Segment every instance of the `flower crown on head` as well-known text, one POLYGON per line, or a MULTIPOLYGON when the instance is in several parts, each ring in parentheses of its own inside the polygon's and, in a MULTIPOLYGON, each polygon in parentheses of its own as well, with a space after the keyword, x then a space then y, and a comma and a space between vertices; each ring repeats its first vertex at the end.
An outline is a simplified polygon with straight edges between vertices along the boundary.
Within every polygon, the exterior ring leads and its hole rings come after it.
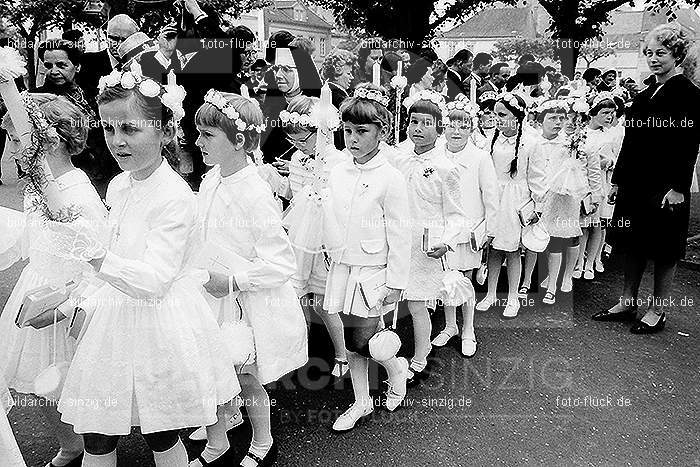
POLYGON ((459 110, 464 112, 473 118, 477 117, 480 111, 480 109, 476 104, 472 102, 464 95, 460 94, 456 99, 446 104, 445 109, 446 110, 445 114, 455 110, 459 110))
POLYGON ((535 110, 538 114, 548 110, 555 109, 560 109, 568 113, 570 110, 570 104, 564 100, 560 99, 550 99, 541 103, 537 106, 535 110))
POLYGON ((233 121, 239 131, 254 131, 258 133, 264 132, 266 127, 264 123, 257 125, 252 125, 245 122, 241 117, 238 111, 234 107, 232 103, 228 101, 224 94, 214 89, 210 89, 205 95, 204 102, 211 104, 215 107, 229 119, 233 121))
POLYGON ((389 104, 389 97, 385 95, 382 91, 371 89, 363 87, 359 87, 354 90, 353 97, 370 100, 377 102, 387 108, 389 104))
POLYGON ((606 100, 610 100, 614 102, 614 94, 611 92, 606 91, 602 91, 597 94, 593 99, 591 104, 591 108, 595 107, 603 101, 606 100))
POLYGON ((154 80, 143 75, 140 64, 134 61, 130 66, 128 70, 120 71, 115 69, 110 74, 103 76, 99 79, 98 88, 100 93, 104 92, 107 87, 115 87, 120 85, 125 89, 135 89, 144 96, 152 98, 158 97, 164 106, 170 109, 173 113, 173 117, 176 122, 182 119, 185 113, 182 105, 186 94, 184 87, 176 84, 174 74, 169 75, 167 85, 163 85, 154 80))
MULTIPOLYGON (((497 100, 500 100, 507 103, 511 106, 518 109, 524 113, 527 109, 527 105, 523 105, 517 98, 515 93, 509 92, 504 92, 497 96, 497 100)), ((524 98, 523 101, 527 101, 524 98)))
POLYGON ((434 91, 428 90, 422 90, 404 99, 403 103, 406 108, 409 109, 418 101, 423 100, 431 102, 438 106, 443 115, 446 113, 446 106, 444 98, 442 95, 434 91))
POLYGON ((488 100, 494 100, 494 101, 498 99, 498 95, 496 92, 492 91, 485 91, 479 96, 477 100, 479 104, 483 103, 488 100))
POLYGON ((324 111, 317 102, 311 109, 309 114, 301 114, 297 112, 290 112, 286 110, 281 111, 279 117, 283 125, 297 125, 319 129, 319 123, 323 120, 327 128, 332 131, 337 130, 340 126, 340 118, 337 111, 334 107, 329 111, 324 111))

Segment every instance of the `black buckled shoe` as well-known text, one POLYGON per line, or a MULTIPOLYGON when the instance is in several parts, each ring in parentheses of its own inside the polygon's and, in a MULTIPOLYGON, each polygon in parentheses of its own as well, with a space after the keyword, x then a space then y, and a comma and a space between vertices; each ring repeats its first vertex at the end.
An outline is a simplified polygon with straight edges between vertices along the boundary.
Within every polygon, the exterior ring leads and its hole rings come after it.
POLYGON ((241 467, 248 467, 252 466, 259 467, 265 467, 272 466, 277 459, 278 454, 278 450, 277 443, 273 442, 272 446, 271 446, 266 455, 262 458, 254 454, 249 451, 241 462, 241 467))
POLYGON ((659 332, 664 329, 665 325, 666 319, 665 313, 662 313, 659 318, 658 322, 653 326, 649 325, 640 320, 638 321, 631 327, 630 332, 634 334, 651 334, 659 332))
POLYGON ((590 318, 593 320, 603 322, 620 322, 631 321, 636 319, 637 311, 637 307, 631 307, 626 310, 621 312, 611 313, 611 309, 599 312, 595 314, 590 318))

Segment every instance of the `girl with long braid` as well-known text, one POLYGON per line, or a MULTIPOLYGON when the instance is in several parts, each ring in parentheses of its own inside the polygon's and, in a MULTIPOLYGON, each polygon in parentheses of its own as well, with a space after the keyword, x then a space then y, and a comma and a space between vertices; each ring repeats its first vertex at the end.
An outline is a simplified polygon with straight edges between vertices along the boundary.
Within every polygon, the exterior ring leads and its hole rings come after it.
POLYGON ((505 309, 503 313, 503 318, 515 318, 520 308, 517 293, 521 273, 520 250, 522 227, 519 212, 522 207, 531 200, 535 203, 533 218, 537 217, 536 213, 542 212, 542 203, 546 192, 545 175, 546 160, 536 155, 536 139, 523 129, 527 108, 524 98, 512 93, 505 93, 499 97, 494 107, 498 122, 490 148, 499 184, 499 206, 495 217, 488 268, 488 291, 486 297, 477 304, 476 309, 480 311, 486 311, 497 302, 496 289, 502 263, 505 255, 507 264, 509 290, 505 309))

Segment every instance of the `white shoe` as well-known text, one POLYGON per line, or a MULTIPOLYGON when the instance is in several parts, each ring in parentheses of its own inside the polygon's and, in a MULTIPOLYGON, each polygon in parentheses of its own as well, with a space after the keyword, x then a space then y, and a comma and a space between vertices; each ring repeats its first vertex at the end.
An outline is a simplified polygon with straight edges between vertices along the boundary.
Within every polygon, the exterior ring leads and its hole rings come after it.
POLYGON ((601 273, 605 272, 605 269, 603 264, 602 261, 596 261, 595 264, 595 271, 599 273, 601 273))
POLYGON ((464 338, 463 336, 462 341, 461 349, 462 355, 468 358, 472 357, 476 353, 477 345, 477 341, 473 338, 464 338))
POLYGON ((594 273, 592 269, 588 269, 584 272, 583 277, 586 280, 593 280, 595 276, 594 277, 594 273))
POLYGON ((388 383, 388 389, 386 395, 386 406, 387 410, 392 411, 399 407, 406 395, 406 384, 409 366, 407 361, 404 357, 399 357, 398 360, 402 367, 402 373, 400 381, 397 386, 392 385, 390 381, 388 383))
POLYGON ((431 344, 436 347, 442 347, 446 345, 449 340, 453 337, 457 335, 458 330, 453 328, 445 328, 444 330, 440 331, 440 333, 432 340, 431 344))
POLYGON ((336 359, 335 360, 334 368, 332 370, 331 375, 337 378, 340 378, 347 374, 349 369, 349 364, 347 360, 336 359))
POLYGON ((518 312, 520 308, 520 302, 516 299, 512 299, 514 300, 509 300, 503 312, 502 317, 506 319, 512 319, 517 317, 518 312))
POLYGON ((548 291, 547 291, 543 299, 543 303, 547 305, 552 305, 556 302, 555 293, 548 291))
POLYGON ((353 405, 341 415, 338 418, 334 423, 332 429, 339 432, 346 431, 353 429, 359 420, 370 415, 373 411, 373 406, 371 405, 360 404, 356 402, 353 405))
POLYGON ((563 279, 562 282, 561 288, 560 290, 565 293, 571 292, 573 288, 573 283, 571 280, 563 279))
MULTIPOLYGON (((226 422, 226 430, 227 432, 234 428, 240 426, 244 421, 239 409, 235 414, 230 417, 226 422)), ((189 437, 190 440, 195 441, 202 441, 207 439, 206 427, 200 427, 192 433, 189 437)))
POLYGON ((475 308, 478 311, 487 311, 490 307, 494 305, 496 301, 496 297, 490 296, 488 295, 478 303, 475 308))
POLYGON ((582 269, 577 267, 576 267, 573 272, 572 277, 574 279, 580 279, 582 275, 582 269))

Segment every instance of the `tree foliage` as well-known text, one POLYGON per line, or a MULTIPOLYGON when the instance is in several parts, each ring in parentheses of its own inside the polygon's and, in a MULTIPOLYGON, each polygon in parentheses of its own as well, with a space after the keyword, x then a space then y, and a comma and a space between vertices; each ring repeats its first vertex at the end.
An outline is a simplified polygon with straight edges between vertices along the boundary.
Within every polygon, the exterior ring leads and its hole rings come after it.
POLYGON ((580 58, 584 59, 587 68, 591 66, 594 62, 601 58, 609 56, 616 55, 616 53, 614 49, 610 47, 606 47, 587 45, 585 45, 580 48, 579 53, 580 58))
POLYGON ((538 61, 547 59, 552 60, 556 59, 555 55, 556 51, 552 41, 542 38, 535 39, 521 38, 513 39, 500 41, 495 44, 493 54, 497 59, 507 61, 515 61, 521 56, 526 53, 531 53, 538 61))
MULTIPOLYGON (((314 3, 332 10, 337 20, 354 33, 366 37, 380 37, 386 40, 401 40, 407 42, 410 49, 418 49, 434 36, 439 27, 447 22, 464 20, 472 14, 495 2, 494 0, 454 0, 447 2, 436 0, 409 1, 405 0, 310 0, 314 3)), ((518 0, 507 0, 499 2, 509 5, 515 5, 518 0)))

